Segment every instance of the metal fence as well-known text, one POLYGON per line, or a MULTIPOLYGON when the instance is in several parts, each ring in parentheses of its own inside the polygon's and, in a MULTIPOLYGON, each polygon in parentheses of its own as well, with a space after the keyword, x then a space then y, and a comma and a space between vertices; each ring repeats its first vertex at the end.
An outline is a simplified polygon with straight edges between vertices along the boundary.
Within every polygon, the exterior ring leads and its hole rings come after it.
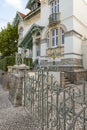
POLYGON ((82 82, 84 83, 78 86, 76 85, 70 85, 69 87, 65 88, 61 88, 61 86, 59 86, 57 80, 56 82, 53 76, 54 75, 49 75, 49 71, 47 70, 41 69, 36 72, 35 77, 33 76, 29 76, 29 74, 26 74, 25 77, 24 85, 25 95, 25 105, 30 112, 34 120, 36 120, 36 121, 40 127, 40 130, 87 130, 87 85, 85 81, 82 82))

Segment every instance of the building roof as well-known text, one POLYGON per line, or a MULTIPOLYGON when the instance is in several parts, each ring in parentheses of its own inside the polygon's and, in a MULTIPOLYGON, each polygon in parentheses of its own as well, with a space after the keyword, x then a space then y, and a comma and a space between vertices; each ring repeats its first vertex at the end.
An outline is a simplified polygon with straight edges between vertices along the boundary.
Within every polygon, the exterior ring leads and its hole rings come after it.
POLYGON ((18 13, 23 19, 26 15, 20 12, 18 12, 18 13))
POLYGON ((21 20, 23 20, 26 15, 22 13, 17 11, 16 14, 16 15, 13 21, 13 26, 16 25, 18 25, 21 20))

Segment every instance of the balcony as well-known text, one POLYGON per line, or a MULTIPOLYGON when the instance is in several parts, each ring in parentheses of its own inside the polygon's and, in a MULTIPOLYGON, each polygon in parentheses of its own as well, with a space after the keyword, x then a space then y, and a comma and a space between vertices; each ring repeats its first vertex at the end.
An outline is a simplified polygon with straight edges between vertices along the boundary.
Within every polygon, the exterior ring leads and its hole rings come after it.
POLYGON ((60 22, 60 13, 54 13, 50 15, 49 18, 49 26, 51 25, 58 24, 56 23, 60 22))

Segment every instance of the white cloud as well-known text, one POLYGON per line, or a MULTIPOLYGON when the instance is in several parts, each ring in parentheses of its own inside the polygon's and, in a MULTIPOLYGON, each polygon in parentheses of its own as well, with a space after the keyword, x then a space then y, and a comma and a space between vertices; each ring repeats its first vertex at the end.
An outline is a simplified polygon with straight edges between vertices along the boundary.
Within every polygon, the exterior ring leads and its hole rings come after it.
POLYGON ((23 6, 22 0, 5 0, 5 4, 7 4, 14 7, 14 8, 18 9, 22 9, 22 4, 23 6))

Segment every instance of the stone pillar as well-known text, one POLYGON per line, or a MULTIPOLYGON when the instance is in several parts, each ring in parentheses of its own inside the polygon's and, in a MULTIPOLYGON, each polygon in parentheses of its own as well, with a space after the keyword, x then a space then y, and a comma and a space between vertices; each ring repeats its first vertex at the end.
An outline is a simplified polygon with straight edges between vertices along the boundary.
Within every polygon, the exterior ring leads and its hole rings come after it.
POLYGON ((65 79, 64 72, 60 72, 60 87, 64 88, 65 84, 65 79))
POLYGON ((6 89, 9 90, 10 89, 11 79, 12 67, 13 66, 8 66, 7 69, 8 67, 7 76, 7 82, 6 89))
POLYGON ((23 89, 21 88, 23 88, 23 84, 24 78, 23 76, 18 76, 20 75, 16 76, 16 85, 17 85, 14 98, 14 105, 17 106, 21 106, 22 104, 22 98, 23 94, 22 96, 23 92, 22 93, 23 89))
POLYGON ((24 85, 23 87, 24 81, 25 71, 28 71, 28 66, 27 66, 23 64, 22 64, 18 66, 13 66, 12 72, 13 72, 11 76, 11 84, 9 94, 9 98, 14 106, 19 106, 24 105, 24 85))

